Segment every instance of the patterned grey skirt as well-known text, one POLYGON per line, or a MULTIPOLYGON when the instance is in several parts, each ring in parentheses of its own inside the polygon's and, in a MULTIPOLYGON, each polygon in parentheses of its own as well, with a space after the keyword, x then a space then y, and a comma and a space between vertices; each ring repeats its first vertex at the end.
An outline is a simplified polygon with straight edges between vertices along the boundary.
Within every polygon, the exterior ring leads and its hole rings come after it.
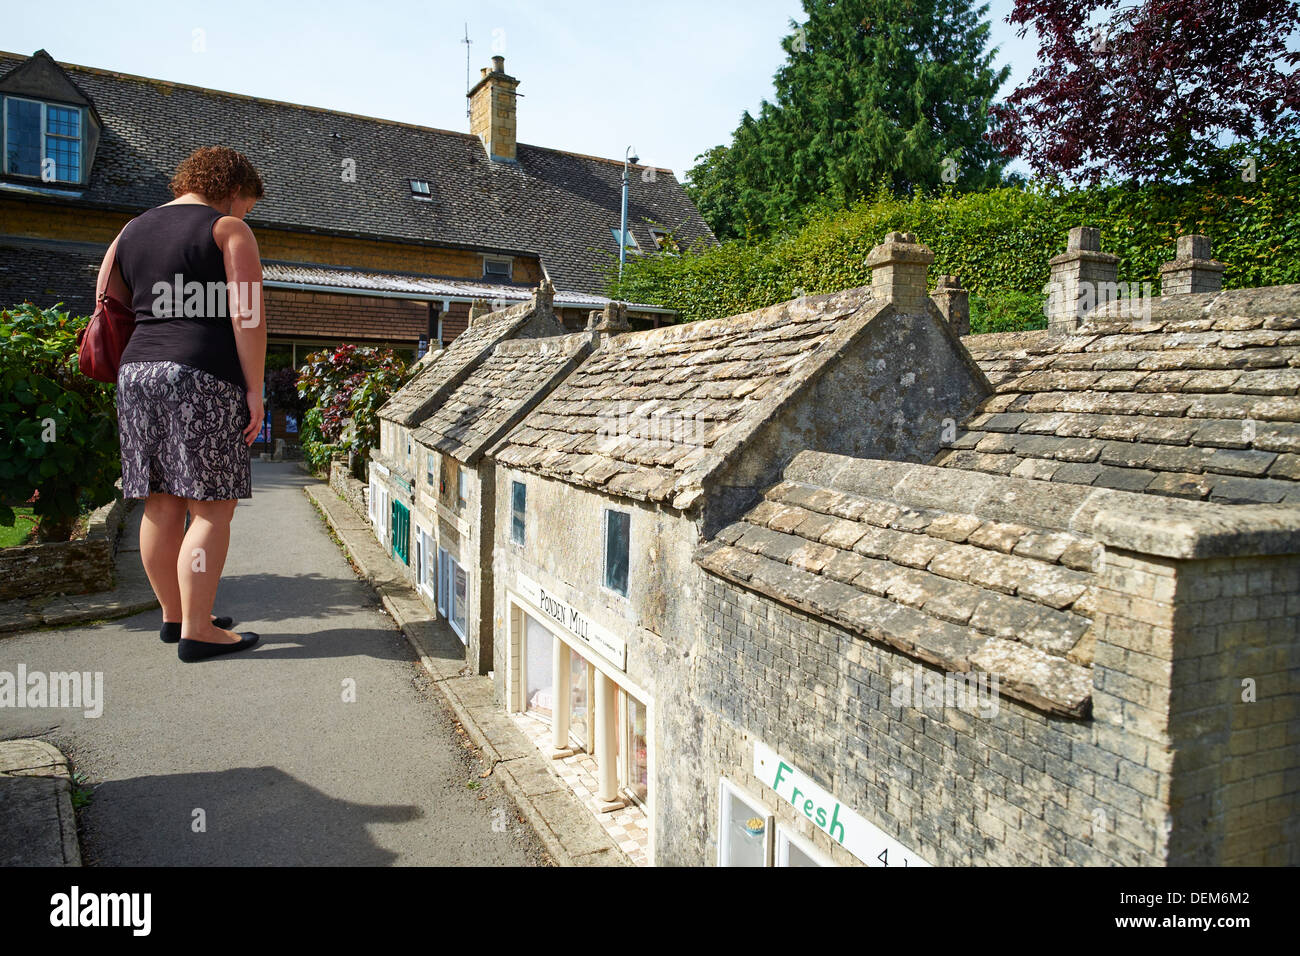
POLYGON ((123 363, 119 371, 116 398, 121 448, 123 497, 144 498, 157 491, 195 500, 223 500, 252 497, 250 453, 241 432, 248 423, 249 412, 242 388, 198 368, 169 361, 123 363))

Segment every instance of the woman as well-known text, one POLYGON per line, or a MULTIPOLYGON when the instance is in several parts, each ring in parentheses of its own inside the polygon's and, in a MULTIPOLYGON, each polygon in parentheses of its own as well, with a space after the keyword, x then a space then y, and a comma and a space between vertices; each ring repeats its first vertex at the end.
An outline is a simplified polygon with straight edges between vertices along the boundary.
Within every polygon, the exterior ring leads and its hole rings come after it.
POLYGON ((179 660, 192 662, 253 647, 259 635, 227 630, 232 620, 210 616, 228 548, 230 523, 238 499, 251 497, 250 451, 263 423, 262 387, 267 334, 261 308, 261 267, 257 242, 243 219, 264 193, 261 178, 246 157, 229 147, 207 147, 196 150, 180 164, 169 186, 176 199, 140 214, 120 231, 101 264, 100 285, 134 311, 137 325, 121 358, 116 397, 121 443, 123 496, 146 499, 140 535, 141 560, 163 612, 162 641, 177 643, 179 660), (117 258, 108 276, 104 265, 117 258))

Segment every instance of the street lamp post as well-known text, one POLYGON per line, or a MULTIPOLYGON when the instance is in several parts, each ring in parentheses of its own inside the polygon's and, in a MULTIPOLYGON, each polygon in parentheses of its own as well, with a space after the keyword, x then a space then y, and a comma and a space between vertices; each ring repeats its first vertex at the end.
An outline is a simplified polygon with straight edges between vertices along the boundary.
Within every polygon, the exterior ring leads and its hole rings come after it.
POLYGON ((619 241, 620 245, 619 254, 619 277, 621 281, 626 254, 627 224, 627 212, 629 188, 629 164, 635 164, 639 162, 639 158, 635 153, 634 147, 629 146, 625 153, 625 162, 622 180, 622 208, 619 241))

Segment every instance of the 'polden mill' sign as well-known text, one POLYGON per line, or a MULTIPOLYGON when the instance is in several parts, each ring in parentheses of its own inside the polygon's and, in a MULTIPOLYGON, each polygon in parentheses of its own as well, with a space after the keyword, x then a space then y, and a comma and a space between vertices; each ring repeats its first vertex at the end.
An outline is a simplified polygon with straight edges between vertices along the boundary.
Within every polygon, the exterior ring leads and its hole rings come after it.
POLYGON ((598 654, 622 670, 626 669, 626 642, 591 620, 585 615, 525 575, 517 574, 518 591, 539 611, 550 620, 559 624, 598 654))

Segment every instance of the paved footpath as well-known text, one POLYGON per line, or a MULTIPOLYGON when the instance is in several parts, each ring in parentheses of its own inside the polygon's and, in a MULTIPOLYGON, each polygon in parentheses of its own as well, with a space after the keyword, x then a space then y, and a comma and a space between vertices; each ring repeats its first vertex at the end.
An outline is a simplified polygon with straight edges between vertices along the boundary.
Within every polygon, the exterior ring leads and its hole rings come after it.
POLYGON ((251 651, 194 664, 179 663, 175 646, 158 641, 158 610, 103 624, 0 635, 0 670, 103 672, 103 713, 89 718, 81 710, 0 708, 0 739, 37 736, 61 748, 93 792, 81 815, 81 855, 85 865, 523 865, 549 862, 533 831, 521 822, 500 786, 462 744, 463 734, 432 692, 413 650, 332 541, 302 488, 313 481, 294 464, 254 461, 254 497, 239 504, 232 526, 232 545, 214 613, 235 616, 235 631, 256 630, 262 643, 251 651), (343 699, 355 687, 355 703, 343 699))

